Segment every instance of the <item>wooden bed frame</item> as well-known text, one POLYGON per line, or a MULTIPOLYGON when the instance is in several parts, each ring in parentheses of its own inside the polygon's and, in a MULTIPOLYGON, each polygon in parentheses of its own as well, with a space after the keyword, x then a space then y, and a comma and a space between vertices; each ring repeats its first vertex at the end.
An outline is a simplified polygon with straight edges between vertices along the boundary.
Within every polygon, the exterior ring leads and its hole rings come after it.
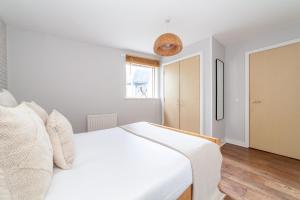
MULTIPOLYGON (((149 123, 155 126, 171 130, 181 133, 198 137, 208 140, 219 145, 221 144, 220 141, 220 139, 208 136, 194 132, 188 131, 183 130, 174 128, 161 125, 152 123, 149 123)), ((190 185, 182 194, 178 199, 179 200, 192 200, 192 185, 190 185)))
POLYGON ((179 200, 192 200, 192 185, 190 185, 181 195, 178 199, 179 200))
POLYGON ((198 133, 190 131, 183 130, 175 128, 165 126, 157 124, 151 123, 150 124, 152 125, 163 128, 171 130, 185 134, 194 136, 202 138, 210 141, 219 145, 220 145, 220 139, 218 138, 208 136, 198 133))

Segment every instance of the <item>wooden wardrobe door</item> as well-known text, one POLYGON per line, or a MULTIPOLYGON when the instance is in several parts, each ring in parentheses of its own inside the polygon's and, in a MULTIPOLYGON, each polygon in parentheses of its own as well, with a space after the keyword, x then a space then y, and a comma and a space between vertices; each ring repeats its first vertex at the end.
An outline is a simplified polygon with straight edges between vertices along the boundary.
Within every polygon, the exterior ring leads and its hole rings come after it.
POLYGON ((180 61, 180 121, 180 129, 197 132, 200 132, 200 56, 195 56, 190 58, 180 61))
POLYGON ((282 155, 298 159, 300 159, 300 150, 299 146, 300 136, 300 43, 297 43, 285 46, 251 54, 250 57, 250 139, 250 147, 282 155))
POLYGON ((179 62, 177 62, 164 66, 164 125, 170 127, 179 128, 179 62))

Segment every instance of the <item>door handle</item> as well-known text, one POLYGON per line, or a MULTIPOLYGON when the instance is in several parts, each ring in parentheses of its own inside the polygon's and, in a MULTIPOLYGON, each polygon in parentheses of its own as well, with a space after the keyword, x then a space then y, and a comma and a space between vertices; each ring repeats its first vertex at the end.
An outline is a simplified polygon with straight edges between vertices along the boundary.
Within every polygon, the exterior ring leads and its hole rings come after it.
POLYGON ((263 102, 259 100, 255 100, 251 102, 254 104, 259 104, 263 102))

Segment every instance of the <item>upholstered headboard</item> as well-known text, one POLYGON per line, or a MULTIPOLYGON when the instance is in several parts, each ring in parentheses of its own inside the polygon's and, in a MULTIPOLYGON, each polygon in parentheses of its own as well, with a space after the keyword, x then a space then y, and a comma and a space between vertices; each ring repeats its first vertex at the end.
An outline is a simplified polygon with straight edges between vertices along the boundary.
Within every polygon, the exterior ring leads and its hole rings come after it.
POLYGON ((7 60, 6 47, 6 26, 4 22, 0 19, 0 89, 3 88, 7 88, 7 63, 6 58, 7 60))

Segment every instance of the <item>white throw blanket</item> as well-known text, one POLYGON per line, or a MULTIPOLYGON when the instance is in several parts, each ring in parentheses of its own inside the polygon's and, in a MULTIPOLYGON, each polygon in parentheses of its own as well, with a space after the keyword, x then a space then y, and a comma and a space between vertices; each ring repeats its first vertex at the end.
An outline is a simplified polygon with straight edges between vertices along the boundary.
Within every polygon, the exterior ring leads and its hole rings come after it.
POLYGON ((218 190, 218 184, 221 178, 221 170, 222 156, 218 145, 204 139, 195 136, 191 136, 167 129, 161 128, 150 124, 146 122, 139 122, 120 127, 131 133, 144 138, 160 144, 172 149, 184 155, 190 160, 192 168, 193 178, 193 200, 214 200, 221 199, 225 196, 218 190), (213 157, 206 155, 214 155, 213 157))

